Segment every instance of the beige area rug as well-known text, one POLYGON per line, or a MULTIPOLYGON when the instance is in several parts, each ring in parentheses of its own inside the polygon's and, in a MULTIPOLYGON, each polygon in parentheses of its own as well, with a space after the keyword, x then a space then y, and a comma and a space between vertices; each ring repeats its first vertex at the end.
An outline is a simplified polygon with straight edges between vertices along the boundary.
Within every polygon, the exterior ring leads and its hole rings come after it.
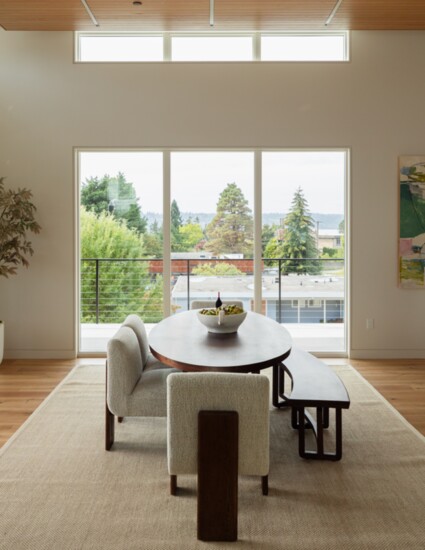
POLYGON ((0 548, 8 550, 83 549, 144 550, 218 548, 313 550, 423 550, 425 546, 425 439, 414 429, 350 367, 335 367, 349 390, 352 407, 343 413, 344 450, 341 462, 306 461, 297 456, 297 434, 290 429, 289 411, 272 411, 271 416, 271 460, 269 497, 261 496, 259 478, 239 478, 239 540, 235 543, 203 543, 196 540, 196 479, 192 476, 180 476, 178 484, 186 488, 179 497, 170 497, 166 462, 166 419, 130 419, 117 426, 114 452, 104 452, 104 368, 97 366, 77 367, 3 449, 0 456, 0 548))

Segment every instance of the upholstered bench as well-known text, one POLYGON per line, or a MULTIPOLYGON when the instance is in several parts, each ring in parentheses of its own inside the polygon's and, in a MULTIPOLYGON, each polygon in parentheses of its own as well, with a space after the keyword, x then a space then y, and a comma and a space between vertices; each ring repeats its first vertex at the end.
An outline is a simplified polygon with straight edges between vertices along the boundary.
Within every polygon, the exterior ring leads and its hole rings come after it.
POLYGON ((318 358, 303 350, 293 347, 289 356, 281 364, 274 367, 273 378, 273 405, 276 407, 291 406, 291 423, 293 428, 298 430, 299 436, 299 455, 303 458, 323 459, 336 461, 342 458, 342 409, 349 409, 350 400, 344 384, 335 372, 318 358), (335 409, 335 452, 326 452, 324 448, 324 430, 329 428, 329 409, 335 409), (305 428, 313 430, 316 442, 316 450, 306 450, 305 435, 305 428), (285 373, 291 378, 291 392, 285 391, 285 373), (308 407, 316 409, 316 418, 305 409, 308 407))

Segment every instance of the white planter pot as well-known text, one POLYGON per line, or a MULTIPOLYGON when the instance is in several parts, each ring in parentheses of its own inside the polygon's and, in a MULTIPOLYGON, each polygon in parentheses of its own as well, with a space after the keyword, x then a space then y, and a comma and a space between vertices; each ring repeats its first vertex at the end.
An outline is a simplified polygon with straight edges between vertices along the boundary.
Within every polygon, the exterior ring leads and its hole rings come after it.
POLYGON ((3 359, 4 345, 4 325, 3 321, 0 321, 0 364, 1 364, 3 359))

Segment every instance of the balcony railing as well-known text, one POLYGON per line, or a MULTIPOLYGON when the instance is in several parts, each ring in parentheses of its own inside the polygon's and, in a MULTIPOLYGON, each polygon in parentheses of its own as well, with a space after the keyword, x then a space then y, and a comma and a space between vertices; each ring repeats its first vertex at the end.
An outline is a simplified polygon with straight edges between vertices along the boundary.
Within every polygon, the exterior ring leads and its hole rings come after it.
MULTIPOLYGON (((262 281, 262 312, 282 323, 341 323, 344 319, 344 259, 314 259, 263 258, 262 281)), ((147 323, 156 323, 163 318, 162 303, 162 259, 81 259, 81 322, 98 324, 119 323, 130 313, 136 313, 147 323)), ((236 299, 244 301, 246 309, 252 309, 254 288, 253 271, 253 259, 172 259, 172 286, 171 291, 173 312, 189 309, 193 299, 215 299, 218 290, 224 299, 236 299), (217 266, 226 263, 238 270, 233 274, 223 275, 217 266), (205 264, 209 264, 209 274, 205 270, 205 264), (200 275, 198 269, 204 267, 200 275)))

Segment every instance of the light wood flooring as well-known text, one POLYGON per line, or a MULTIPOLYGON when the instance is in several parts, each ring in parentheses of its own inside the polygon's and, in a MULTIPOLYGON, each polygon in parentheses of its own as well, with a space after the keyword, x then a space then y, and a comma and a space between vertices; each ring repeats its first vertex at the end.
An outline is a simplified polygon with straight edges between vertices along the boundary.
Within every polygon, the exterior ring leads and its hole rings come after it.
MULTIPOLYGON (((69 372, 76 364, 104 364, 104 359, 76 359, 74 360, 5 360, 0 366, 0 448, 69 372)), ((334 359, 328 361, 335 364, 349 363, 365 378, 414 426, 425 436, 425 360, 361 361, 334 359)))

